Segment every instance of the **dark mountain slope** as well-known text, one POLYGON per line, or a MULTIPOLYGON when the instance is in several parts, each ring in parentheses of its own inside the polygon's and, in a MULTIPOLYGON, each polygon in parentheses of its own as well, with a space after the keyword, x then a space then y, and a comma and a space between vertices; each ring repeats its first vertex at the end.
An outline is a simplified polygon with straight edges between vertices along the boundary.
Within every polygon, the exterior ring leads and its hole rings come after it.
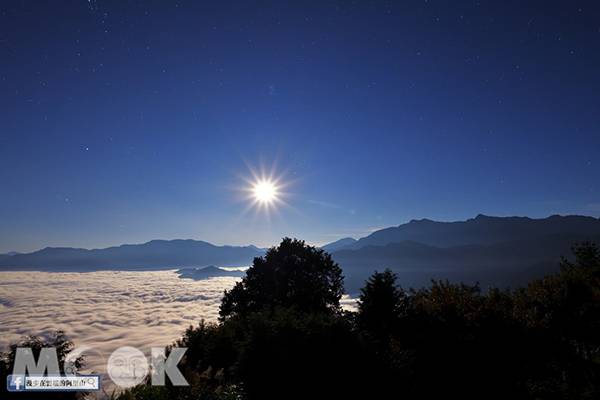
POLYGON ((351 246, 357 242, 357 240, 353 238, 349 237, 345 238, 343 238, 325 245, 321 246, 322 249, 330 253, 337 251, 343 248, 347 248, 347 247, 351 246))
POLYGON ((439 247, 448 247, 475 244, 490 244, 509 241, 520 240, 549 235, 586 235, 593 236, 600 235, 600 219, 584 216, 560 216, 556 215, 541 219, 534 219, 526 217, 494 217, 479 215, 475 218, 456 222, 438 222, 425 219, 421 220, 413 220, 406 224, 377 231, 359 240, 350 247, 355 249, 371 245, 380 246, 409 240, 439 247))
POLYGON ((560 235, 548 235, 485 245, 480 244, 449 247, 450 248, 437 247, 409 241, 388 244, 384 246, 367 246, 357 249, 344 249, 333 253, 333 258, 342 266, 346 279, 347 291, 353 292, 363 285, 365 279, 375 270, 391 269, 399 274, 401 284, 406 287, 418 287, 428 284, 431 279, 448 279, 454 281, 479 282, 484 286, 492 285, 499 286, 517 286, 523 284, 532 278, 556 271, 562 256, 569 256, 571 246, 577 242, 591 240, 600 243, 600 236, 562 234, 560 235))

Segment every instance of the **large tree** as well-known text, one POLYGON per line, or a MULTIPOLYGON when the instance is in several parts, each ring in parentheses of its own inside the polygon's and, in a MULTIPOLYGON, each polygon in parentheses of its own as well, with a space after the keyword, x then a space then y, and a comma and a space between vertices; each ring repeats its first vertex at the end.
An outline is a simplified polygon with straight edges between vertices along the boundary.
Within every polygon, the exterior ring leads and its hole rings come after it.
POLYGON ((308 245, 304 241, 288 238, 284 238, 279 246, 269 249, 264 257, 255 258, 252 266, 248 270, 245 278, 234 286, 230 291, 226 291, 220 309, 220 315, 223 320, 233 316, 239 315, 243 316, 253 312, 277 308, 292 308, 301 312, 337 312, 340 308, 339 301, 343 293, 343 278, 341 269, 332 259, 330 255, 322 250, 308 245))

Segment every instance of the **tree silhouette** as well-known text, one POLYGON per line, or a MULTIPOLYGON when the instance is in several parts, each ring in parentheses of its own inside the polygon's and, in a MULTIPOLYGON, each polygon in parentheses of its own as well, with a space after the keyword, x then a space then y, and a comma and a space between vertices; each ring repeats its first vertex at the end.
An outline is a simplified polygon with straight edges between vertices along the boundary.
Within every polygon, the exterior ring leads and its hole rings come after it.
POLYGON ((379 342, 384 342, 398 329, 401 317, 406 312, 407 302, 407 297, 405 293, 396 283, 397 277, 391 270, 387 269, 383 272, 375 272, 366 282, 365 287, 361 289, 361 294, 358 301, 358 308, 357 321, 359 326, 363 331, 368 333, 379 342))
POLYGON ((276 307, 293 308, 298 311, 305 312, 336 312, 340 310, 339 301, 343 293, 343 278, 341 270, 328 253, 308 245, 303 241, 295 239, 284 238, 279 246, 271 248, 264 257, 255 258, 253 264, 242 281, 237 283, 231 291, 226 291, 220 309, 220 316, 222 320, 226 319, 232 316, 243 316, 255 312, 276 307))

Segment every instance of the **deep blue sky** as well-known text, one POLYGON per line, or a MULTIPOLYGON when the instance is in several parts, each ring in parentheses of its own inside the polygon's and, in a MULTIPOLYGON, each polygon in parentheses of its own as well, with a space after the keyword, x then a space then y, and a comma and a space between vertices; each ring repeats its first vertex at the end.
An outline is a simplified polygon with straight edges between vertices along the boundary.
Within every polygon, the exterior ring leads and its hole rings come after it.
POLYGON ((271 245, 284 235, 297 236, 318 244, 346 236, 365 236, 370 230, 424 217, 442 220, 464 219, 479 214, 545 216, 554 213, 600 215, 600 8, 592 2, 435 2, 283 2, 162 2, 82 1, 64 2, 2 1, 0 13, 0 251, 27 251, 50 245, 95 247, 160 238, 197 238, 217 243, 271 245), (276 163, 275 173, 288 183, 285 206, 269 217, 248 208, 241 195, 250 167, 270 169, 276 163))

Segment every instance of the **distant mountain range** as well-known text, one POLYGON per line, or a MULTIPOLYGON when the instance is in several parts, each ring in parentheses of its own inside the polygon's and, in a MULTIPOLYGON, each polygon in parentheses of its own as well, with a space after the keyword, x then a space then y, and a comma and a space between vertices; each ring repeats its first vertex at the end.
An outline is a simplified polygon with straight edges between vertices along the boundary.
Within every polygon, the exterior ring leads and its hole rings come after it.
POLYGON ((561 216, 555 215, 541 219, 522 217, 495 217, 479 215, 475 218, 456 222, 438 222, 425 219, 411 221, 405 224, 380 230, 354 242, 349 241, 343 246, 337 246, 331 255, 344 269, 347 289, 352 292, 357 290, 374 270, 389 268, 398 273, 402 285, 418 287, 427 284, 431 278, 470 282, 480 282, 482 286, 493 285, 500 286, 519 285, 532 278, 557 270, 561 256, 570 257, 572 247, 576 242, 593 241, 600 244, 600 219, 583 216, 561 216))
POLYGON ((353 243, 348 241, 346 248, 350 247, 356 249, 370 245, 380 246, 405 241, 412 241, 438 247, 448 247, 478 244, 493 244, 498 242, 520 240, 549 235, 566 235, 570 234, 594 236, 600 234, 600 220, 592 217, 582 216, 563 216, 555 215, 541 219, 534 219, 526 217, 494 217, 479 214, 476 218, 455 222, 438 222, 426 219, 414 220, 396 227, 392 227, 379 230, 353 243))
POLYGON ((74 271, 108 269, 159 269, 192 266, 205 266, 214 264, 220 266, 245 266, 250 264, 254 257, 261 256, 265 251, 253 246, 216 246, 207 242, 192 240, 155 240, 142 244, 130 244, 100 249, 85 249, 61 247, 48 247, 32 253, 0 256, 0 269, 32 269, 74 271))
MULTIPOLYGON (((403 287, 427 285, 431 278, 470 282, 479 281, 483 286, 492 285, 498 286, 519 285, 534 277, 538 277, 557 269, 562 255, 569 258, 571 246, 577 242, 589 240, 600 244, 600 219, 583 216, 552 216, 540 219, 521 217, 495 217, 480 215, 470 220, 454 222, 438 222, 425 219, 411 221, 405 224, 380 230, 358 240, 346 238, 322 246, 344 269, 346 289, 354 294, 374 270, 392 269, 397 273, 403 287)), ((116 246, 103 249, 47 248, 28 254, 0 255, 0 270, 38 270, 85 271, 105 269, 155 269, 215 266, 208 270, 198 269, 182 272, 187 275, 209 276, 238 275, 219 270, 218 266, 245 266, 251 264, 253 258, 264 254, 264 250, 253 246, 216 246, 206 242, 193 240, 155 240, 144 244, 116 246)))

